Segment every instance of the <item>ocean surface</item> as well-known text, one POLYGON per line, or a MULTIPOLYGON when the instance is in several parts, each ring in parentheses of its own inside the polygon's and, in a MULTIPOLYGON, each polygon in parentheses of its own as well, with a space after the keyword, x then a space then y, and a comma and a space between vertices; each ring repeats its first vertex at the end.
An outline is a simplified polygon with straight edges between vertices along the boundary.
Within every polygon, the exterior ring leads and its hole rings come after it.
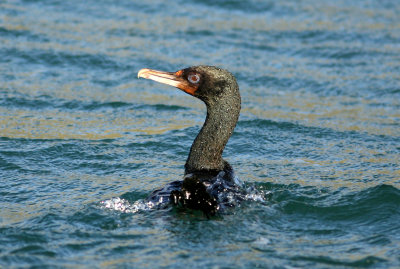
POLYGON ((122 1, 91 0, 85 1, 10 1, 0 2, 0 268, 400 268, 400 2, 396 0, 332 0, 260 1, 256 0, 122 1), (172 71, 199 64, 214 65, 230 70, 237 78, 242 97, 242 111, 237 127, 224 152, 224 157, 234 167, 237 177, 244 182, 248 198, 239 205, 209 219, 199 212, 170 207, 157 210, 147 205, 144 199, 154 190, 172 181, 181 179, 189 149, 205 118, 205 105, 198 100, 174 88, 136 77, 141 67, 172 71))

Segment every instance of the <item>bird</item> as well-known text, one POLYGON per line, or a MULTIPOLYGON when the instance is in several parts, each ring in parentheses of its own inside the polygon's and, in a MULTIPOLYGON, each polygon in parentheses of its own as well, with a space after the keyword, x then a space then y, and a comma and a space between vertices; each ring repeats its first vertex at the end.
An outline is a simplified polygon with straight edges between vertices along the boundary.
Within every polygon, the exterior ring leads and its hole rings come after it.
POLYGON ((201 65, 189 67, 175 72, 168 72, 145 68, 141 69, 138 73, 138 78, 143 78, 176 87, 186 93, 201 100, 206 106, 207 111, 206 118, 202 127, 192 145, 184 167, 185 169, 183 179, 172 182, 160 189, 154 191, 147 199, 150 202, 163 205, 170 204, 201 211, 208 217, 214 215, 222 209, 233 206, 235 197, 242 195, 241 183, 235 175, 232 166, 222 158, 223 151, 234 130, 239 118, 241 107, 241 98, 238 84, 233 74, 226 70, 218 67, 201 65))

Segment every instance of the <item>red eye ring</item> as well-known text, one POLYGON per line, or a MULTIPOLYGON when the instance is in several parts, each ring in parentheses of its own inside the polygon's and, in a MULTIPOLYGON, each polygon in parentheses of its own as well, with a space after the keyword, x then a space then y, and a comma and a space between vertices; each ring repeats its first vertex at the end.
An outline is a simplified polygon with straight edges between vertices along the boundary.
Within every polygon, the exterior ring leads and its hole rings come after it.
POLYGON ((199 83, 200 79, 200 75, 195 73, 193 74, 189 74, 188 77, 188 81, 191 83, 195 84, 199 83))

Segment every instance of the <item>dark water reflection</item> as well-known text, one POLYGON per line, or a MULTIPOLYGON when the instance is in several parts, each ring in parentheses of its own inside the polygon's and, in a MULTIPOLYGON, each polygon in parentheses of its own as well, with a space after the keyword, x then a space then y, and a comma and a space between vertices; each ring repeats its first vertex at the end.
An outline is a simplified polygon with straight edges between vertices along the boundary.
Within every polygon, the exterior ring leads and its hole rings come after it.
POLYGON ((400 127, 400 5, 395 1, 183 1, 103 1, 0 1, 0 200, 0 267, 17 268, 32 266, 45 267, 241 267, 352 267, 395 268, 399 266, 400 224, 400 127), (137 70, 144 67, 173 71, 196 64, 218 65, 232 71, 237 78, 241 89, 243 110, 237 128, 224 153, 242 180, 262 195, 209 222, 201 214, 170 209, 129 213, 104 209, 100 202, 116 197, 122 198, 132 205, 163 184, 180 178, 189 148, 204 118, 206 108, 198 101, 168 87, 136 79, 137 70))

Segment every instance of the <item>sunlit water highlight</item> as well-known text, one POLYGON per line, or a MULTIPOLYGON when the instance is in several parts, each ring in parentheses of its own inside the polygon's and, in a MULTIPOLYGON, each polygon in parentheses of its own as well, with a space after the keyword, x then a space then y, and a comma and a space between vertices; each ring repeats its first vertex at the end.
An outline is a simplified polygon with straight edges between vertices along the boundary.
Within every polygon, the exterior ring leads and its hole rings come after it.
POLYGON ((395 1, 206 1, 27 1, 0 1, 0 204, 0 268, 11 268, 131 268, 304 268, 357 267, 400 268, 400 16, 400 5, 395 1), (159 209, 145 200, 151 192, 183 176, 183 167, 191 144, 205 118, 205 107, 201 102, 167 86, 136 79, 137 71, 144 67, 171 71, 198 64, 218 65, 229 70, 237 77, 242 97, 242 112, 235 132, 223 153, 248 191, 248 197, 242 203, 209 220, 202 213, 167 207, 159 209))

